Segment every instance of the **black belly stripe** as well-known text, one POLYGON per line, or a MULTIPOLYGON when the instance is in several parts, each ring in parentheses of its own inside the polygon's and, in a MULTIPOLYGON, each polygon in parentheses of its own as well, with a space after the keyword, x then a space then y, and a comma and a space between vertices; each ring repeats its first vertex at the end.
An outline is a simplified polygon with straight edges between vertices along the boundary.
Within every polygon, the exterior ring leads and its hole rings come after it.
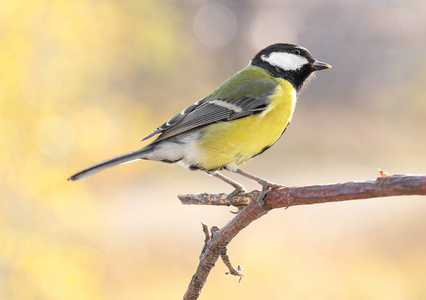
POLYGON ((183 158, 179 158, 179 159, 173 161, 171 160, 165 160, 167 159, 163 160, 160 160, 161 162, 166 163, 171 163, 169 164, 174 163, 180 162, 179 161, 183 158))
POLYGON ((263 148, 259 153, 255 154, 252 158, 253 158, 261 154, 267 150, 271 147, 279 140, 286 130, 290 124, 290 122, 289 122, 284 129, 280 136, 274 143, 263 148))

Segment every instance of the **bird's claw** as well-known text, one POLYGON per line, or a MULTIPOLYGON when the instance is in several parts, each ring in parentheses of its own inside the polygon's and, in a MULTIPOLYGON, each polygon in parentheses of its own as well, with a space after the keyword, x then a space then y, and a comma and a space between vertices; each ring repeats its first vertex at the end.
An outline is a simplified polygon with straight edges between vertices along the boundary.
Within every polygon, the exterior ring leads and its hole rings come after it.
POLYGON ((269 189, 267 185, 262 185, 262 189, 259 194, 256 200, 259 206, 266 212, 270 211, 271 209, 265 207, 264 196, 265 198, 266 193, 270 188, 269 189))
POLYGON ((226 198, 227 202, 232 206, 236 206, 233 200, 233 197, 237 195, 242 193, 246 193, 247 191, 243 188, 245 187, 239 186, 241 187, 236 187, 234 191, 228 194, 226 198))

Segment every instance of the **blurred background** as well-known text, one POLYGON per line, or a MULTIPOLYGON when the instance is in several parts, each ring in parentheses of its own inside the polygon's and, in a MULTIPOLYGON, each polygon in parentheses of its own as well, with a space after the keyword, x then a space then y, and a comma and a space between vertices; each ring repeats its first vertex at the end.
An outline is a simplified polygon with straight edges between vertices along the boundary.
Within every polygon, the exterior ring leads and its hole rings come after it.
MULTIPOLYGON (((145 161, 119 166, 79 182, 66 182, 70 175, 96 162, 144 146, 139 140, 177 112, 207 95, 226 79, 245 66, 257 51, 272 43, 281 42, 297 43, 309 49, 317 59, 331 64, 333 69, 321 72, 301 94, 292 124, 278 144, 246 165, 244 169, 275 182, 291 186, 373 179, 378 176, 377 167, 390 173, 426 173, 426 3, 419 0, 337 0, 307 1, 251 0, 245 1, 145 0, 107 1, 89 0, 69 1, 63 0, 35 1, 2 0, 0 4, 0 206, 0 299, 181 299, 197 266, 204 238, 200 222, 223 227, 233 216, 229 208, 185 206, 175 196, 181 193, 230 192, 231 188, 218 180, 177 166, 145 161)), ((240 233, 228 248, 232 263, 243 265, 245 277, 241 282, 224 274, 226 267, 219 261, 210 276, 201 299, 392 299, 426 299, 426 198, 412 196, 295 207, 271 212, 240 233)), ((249 189, 259 189, 257 185, 230 174, 249 189)))

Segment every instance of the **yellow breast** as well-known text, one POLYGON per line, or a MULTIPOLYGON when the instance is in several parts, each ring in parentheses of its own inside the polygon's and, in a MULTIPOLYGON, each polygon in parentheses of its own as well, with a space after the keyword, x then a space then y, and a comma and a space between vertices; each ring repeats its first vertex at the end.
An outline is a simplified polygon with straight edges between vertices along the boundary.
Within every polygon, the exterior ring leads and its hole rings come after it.
POLYGON ((225 167, 230 170, 234 170, 239 166, 261 152, 266 148, 272 146, 279 138, 291 120, 296 104, 296 93, 293 87, 288 81, 281 79, 276 79, 279 84, 271 98, 272 100, 266 109, 261 113, 228 122, 217 123, 206 126, 204 133, 196 146, 200 161, 203 169, 210 170, 219 169, 225 167))

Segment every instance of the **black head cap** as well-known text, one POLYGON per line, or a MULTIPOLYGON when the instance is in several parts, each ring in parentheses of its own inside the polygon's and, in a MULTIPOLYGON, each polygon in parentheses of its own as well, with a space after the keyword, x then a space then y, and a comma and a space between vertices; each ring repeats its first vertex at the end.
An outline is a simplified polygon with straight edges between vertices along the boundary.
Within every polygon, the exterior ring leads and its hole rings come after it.
POLYGON ((273 76, 282 78, 287 80, 299 91, 303 86, 306 81, 314 71, 331 68, 328 64, 317 61, 308 50, 297 45, 292 44, 278 43, 269 46, 259 52, 251 61, 251 65, 260 67, 268 71, 273 76))

